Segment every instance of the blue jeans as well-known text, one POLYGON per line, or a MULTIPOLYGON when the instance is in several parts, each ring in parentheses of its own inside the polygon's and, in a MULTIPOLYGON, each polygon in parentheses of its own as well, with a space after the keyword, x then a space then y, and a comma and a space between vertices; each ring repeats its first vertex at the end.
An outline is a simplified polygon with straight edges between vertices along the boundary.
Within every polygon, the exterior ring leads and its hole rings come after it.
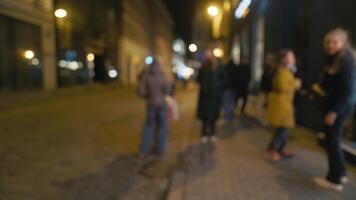
POLYGON ((288 135, 288 130, 289 129, 280 127, 281 128, 277 128, 270 144, 268 150, 275 151, 281 153, 283 152, 285 147, 287 143, 288 135))
POLYGON ((236 117, 235 112, 237 100, 238 93, 237 95, 237 90, 233 89, 226 89, 224 92, 223 99, 224 117, 227 120, 232 120, 236 117))
POLYGON ((151 146, 152 139, 153 137, 157 139, 157 153, 161 155, 164 154, 166 146, 166 142, 168 133, 168 123, 167 108, 151 107, 149 107, 147 113, 146 123, 142 134, 142 142, 140 148, 140 152, 142 155, 146 155, 149 153, 151 146))

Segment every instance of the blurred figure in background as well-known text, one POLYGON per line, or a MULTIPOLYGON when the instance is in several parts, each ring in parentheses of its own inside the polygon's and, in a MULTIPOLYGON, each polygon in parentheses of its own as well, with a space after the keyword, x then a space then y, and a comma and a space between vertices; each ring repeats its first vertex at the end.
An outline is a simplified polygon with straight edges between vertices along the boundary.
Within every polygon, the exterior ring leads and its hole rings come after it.
POLYGON ((249 92, 249 88, 251 77, 251 68, 248 58, 242 55, 240 63, 237 67, 237 77, 238 91, 238 95, 236 104, 238 105, 240 99, 242 99, 242 105, 240 110, 242 115, 245 115, 245 111, 248 100, 249 92))
POLYGON ((238 96, 239 91, 238 76, 238 69, 233 60, 231 58, 228 63, 224 66, 223 83, 224 92, 223 95, 223 100, 224 116, 225 120, 230 121, 236 118, 235 112, 238 96))
POLYGON ((276 128, 274 136, 271 141, 267 149, 273 161, 280 161, 284 157, 291 157, 294 155, 286 150, 285 149, 288 138, 288 129, 295 127, 294 111, 294 107, 293 103, 295 92, 297 89, 301 88, 301 81, 298 79, 296 79, 292 71, 291 72, 292 66, 295 66, 296 61, 294 53, 290 50, 286 49, 279 52, 277 60, 277 70, 275 75, 273 79, 272 90, 270 94, 268 108, 268 115, 269 123, 271 126, 276 128))
POLYGON ((329 162, 329 171, 326 178, 315 178, 315 182, 320 186, 339 191, 343 191, 343 184, 347 182, 345 157, 341 147, 341 141, 345 126, 346 120, 352 115, 355 103, 356 87, 356 71, 354 50, 350 46, 347 31, 340 29, 336 29, 326 34, 324 43, 326 54, 326 66, 320 83, 313 86, 314 91, 315 91, 323 97, 322 104, 325 115, 324 121, 325 125, 324 134, 325 132, 325 144, 329 162))
POLYGON ((199 70, 197 80, 200 87, 198 105, 198 117, 202 122, 202 142, 205 143, 209 141, 209 138, 212 142, 216 142, 216 123, 219 117, 220 110, 222 101, 222 82, 223 74, 217 60, 213 55, 207 54, 207 56, 203 63, 202 68, 199 70))
POLYGON ((157 138, 157 153, 161 156, 165 153, 167 136, 168 136, 168 119, 167 104, 165 99, 167 95, 172 95, 172 86, 167 80, 157 59, 155 59, 151 65, 149 65, 147 69, 144 70, 140 76, 138 92, 139 96, 145 98, 147 105, 147 113, 146 122, 143 130, 141 143, 139 155, 140 158, 145 158, 149 153, 151 148, 152 138, 157 138), (154 137, 155 131, 157 131, 157 137, 154 137))
POLYGON ((275 55, 272 53, 267 53, 265 58, 264 69, 263 74, 261 79, 260 90, 261 91, 263 96, 262 109, 262 121, 263 125, 267 126, 268 124, 268 114, 267 112, 269 95, 273 90, 273 83, 272 85, 274 74, 275 76, 276 70, 275 55))
POLYGON ((261 90, 264 95, 265 100, 264 101, 264 107, 267 108, 268 104, 268 97, 270 92, 272 92, 273 88, 272 81, 273 83, 273 78, 275 74, 276 71, 275 56, 273 53, 268 53, 266 56, 264 67, 264 69, 261 82, 261 90))

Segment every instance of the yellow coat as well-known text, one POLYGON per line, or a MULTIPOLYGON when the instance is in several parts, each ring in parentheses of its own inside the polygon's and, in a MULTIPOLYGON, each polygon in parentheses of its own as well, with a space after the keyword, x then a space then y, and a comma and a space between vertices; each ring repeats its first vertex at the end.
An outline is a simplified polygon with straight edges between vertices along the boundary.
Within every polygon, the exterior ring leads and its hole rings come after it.
POLYGON ((273 79, 273 90, 269 97, 268 114, 268 118, 270 125, 276 127, 291 128, 295 126, 294 111, 294 106, 293 101, 296 89, 297 84, 296 83, 296 79, 293 74, 289 69, 285 68, 279 68, 275 75, 273 79))

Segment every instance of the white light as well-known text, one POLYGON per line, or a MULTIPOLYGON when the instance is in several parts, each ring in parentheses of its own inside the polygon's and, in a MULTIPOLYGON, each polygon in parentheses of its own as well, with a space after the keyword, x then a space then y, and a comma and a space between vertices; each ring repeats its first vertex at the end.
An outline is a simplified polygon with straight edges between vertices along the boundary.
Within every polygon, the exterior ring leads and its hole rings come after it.
POLYGON ((173 46, 173 50, 177 53, 181 53, 183 50, 182 46, 180 44, 176 44, 173 46))
POLYGON ((199 49, 198 48, 196 44, 190 44, 189 46, 189 50, 194 53, 195 52, 199 49))
POLYGON ((56 14, 54 15, 58 18, 65 18, 67 15, 67 11, 63 9, 57 9, 54 14, 56 14))
POLYGON ((93 53, 89 53, 87 56, 87 60, 90 62, 93 62, 95 59, 95 55, 93 53))
POLYGON ((113 69, 112 69, 110 70, 109 70, 108 74, 110 78, 115 78, 119 75, 118 74, 117 70, 113 69))
POLYGON ((145 58, 145 64, 147 65, 151 65, 153 62, 153 57, 151 56, 149 56, 145 58))
POLYGON ((80 67, 79 63, 74 61, 72 61, 68 63, 67 68, 73 71, 75 71, 79 69, 80 67))
POLYGON ((39 59, 35 58, 33 59, 32 59, 31 63, 33 63, 31 64, 35 66, 39 65, 40 61, 39 63, 39 59))
POLYGON ((31 50, 26 50, 24 53, 24 57, 29 60, 33 59, 35 57, 35 53, 31 50))
POLYGON ((217 48, 215 49, 214 49, 213 53, 215 57, 219 58, 223 57, 224 53, 222 49, 218 48, 217 48))
POLYGON ((208 7, 207 11, 209 15, 213 16, 213 17, 218 15, 219 13, 219 9, 215 6, 212 6, 208 7))
POLYGON ((58 63, 59 67, 64 68, 66 68, 68 64, 67 65, 67 61, 63 60, 60 60, 58 63))
POLYGON ((251 0, 243 0, 239 5, 235 12, 235 16, 238 20, 239 19, 243 16, 250 5, 251 4, 251 0))

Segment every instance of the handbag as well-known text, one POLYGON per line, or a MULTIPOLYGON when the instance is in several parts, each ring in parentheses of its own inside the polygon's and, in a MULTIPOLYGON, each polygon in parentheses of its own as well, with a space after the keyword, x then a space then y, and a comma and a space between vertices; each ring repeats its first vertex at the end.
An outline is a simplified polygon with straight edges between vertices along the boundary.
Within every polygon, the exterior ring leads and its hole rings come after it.
POLYGON ((165 95, 165 100, 167 105, 168 111, 168 116, 169 120, 174 121, 178 121, 180 117, 179 112, 179 108, 178 103, 174 97, 167 95, 166 97, 165 95))

